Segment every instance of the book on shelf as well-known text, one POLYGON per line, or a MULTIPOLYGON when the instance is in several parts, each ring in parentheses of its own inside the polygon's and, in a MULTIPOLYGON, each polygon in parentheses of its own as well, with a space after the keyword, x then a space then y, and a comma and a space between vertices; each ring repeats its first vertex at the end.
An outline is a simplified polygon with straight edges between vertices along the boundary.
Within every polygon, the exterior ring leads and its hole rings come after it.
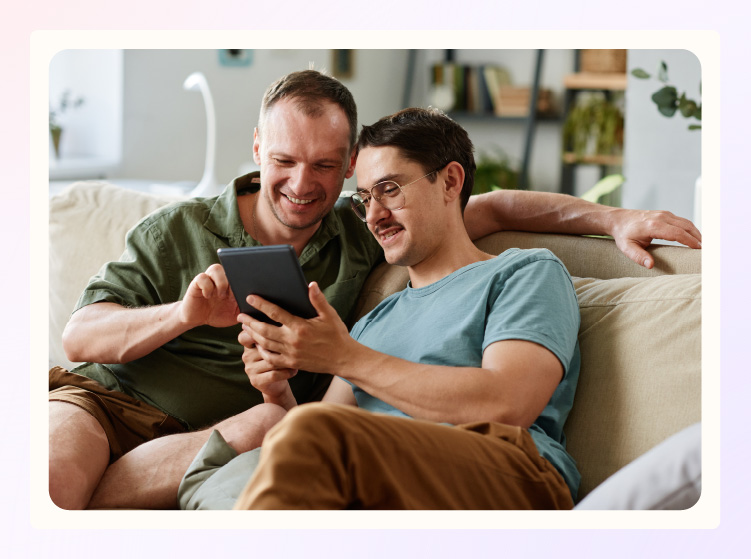
MULTIPOLYGON (((523 117, 528 115, 532 92, 530 87, 512 87, 510 76, 504 68, 496 65, 463 65, 452 62, 436 63, 431 67, 431 104, 447 112, 451 112, 493 115, 500 117, 523 117)), ((538 90, 537 113, 543 115, 552 114, 553 110, 551 91, 546 89, 538 90)))

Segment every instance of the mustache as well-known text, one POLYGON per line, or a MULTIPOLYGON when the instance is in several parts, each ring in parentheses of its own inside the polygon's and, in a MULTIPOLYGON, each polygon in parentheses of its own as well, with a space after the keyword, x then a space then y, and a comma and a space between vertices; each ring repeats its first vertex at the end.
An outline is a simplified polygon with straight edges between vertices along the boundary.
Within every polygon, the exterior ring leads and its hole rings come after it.
POLYGON ((402 227, 401 224, 395 221, 384 223, 380 223, 374 227, 374 234, 380 235, 384 231, 389 229, 393 227, 402 227))

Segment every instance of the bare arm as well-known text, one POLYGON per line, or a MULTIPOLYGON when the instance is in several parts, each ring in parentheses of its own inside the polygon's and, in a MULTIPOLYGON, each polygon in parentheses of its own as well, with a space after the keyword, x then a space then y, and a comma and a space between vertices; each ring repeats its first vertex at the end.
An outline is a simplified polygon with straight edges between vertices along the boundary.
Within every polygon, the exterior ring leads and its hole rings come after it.
POLYGON ((204 324, 219 327, 230 326, 237 323, 236 318, 239 310, 230 289, 222 267, 216 263, 192 280, 183 300, 169 304, 138 308, 127 308, 115 303, 104 302, 91 304, 76 311, 66 326, 63 335, 63 346, 67 356, 72 361, 84 361, 104 363, 125 363, 144 356, 190 329, 204 324))
POLYGON ((339 377, 334 377, 327 391, 322 399, 323 402, 337 403, 347 405, 357 406, 357 403, 350 385, 339 377))
POLYGON ((644 248, 650 245, 653 239, 661 239, 679 242, 691 248, 701 248, 701 233, 690 221, 665 211, 629 210, 596 204, 571 196, 553 193, 522 191, 495 191, 490 193, 470 197, 465 212, 465 223, 471 239, 475 240, 494 232, 508 230, 588 235, 609 235, 613 237, 619 249, 633 261, 649 269, 654 265, 644 248))
POLYGON ((379 353, 352 340, 352 346, 340 353, 341 372, 365 391, 416 418, 457 424, 474 421, 493 421, 528 428, 542 412, 562 377, 563 367, 553 353, 541 346, 527 341, 513 340, 498 342, 486 348, 481 368, 428 365, 414 363, 379 353))
POLYGON ((377 352, 357 342, 350 337, 344 325, 316 287, 311 287, 311 300, 319 314, 317 318, 305 320, 294 317, 267 301, 254 297, 251 304, 283 325, 279 327, 246 318, 243 328, 251 332, 259 347, 259 352, 270 365, 276 367, 297 367, 316 372, 328 372, 351 381, 373 395, 414 417, 439 422, 459 423, 486 420, 528 427, 541 413, 562 377, 563 367, 552 352, 534 343, 515 340, 497 342, 486 349, 481 367, 451 367, 414 363, 377 352))
POLYGON ((63 346, 69 360, 76 362, 124 363, 145 355, 171 340, 189 328, 180 324, 178 303, 134 309, 130 309, 114 303, 102 302, 86 306, 74 313, 63 332, 63 346))

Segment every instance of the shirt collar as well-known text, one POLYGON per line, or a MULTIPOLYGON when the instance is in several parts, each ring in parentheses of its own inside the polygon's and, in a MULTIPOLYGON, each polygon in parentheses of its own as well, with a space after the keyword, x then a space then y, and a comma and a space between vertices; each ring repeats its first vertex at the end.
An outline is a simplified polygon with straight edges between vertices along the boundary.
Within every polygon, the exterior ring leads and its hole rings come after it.
MULTIPOLYGON (((239 212, 237 198, 242 195, 257 192, 260 187, 260 171, 255 171, 232 180, 220 195, 216 197, 204 225, 210 232, 228 239, 229 246, 252 246, 260 244, 245 231, 239 212)), ((306 246, 301 255, 300 260, 302 264, 320 250, 326 243, 340 234, 342 227, 341 219, 334 208, 323 219, 321 225, 306 246)))

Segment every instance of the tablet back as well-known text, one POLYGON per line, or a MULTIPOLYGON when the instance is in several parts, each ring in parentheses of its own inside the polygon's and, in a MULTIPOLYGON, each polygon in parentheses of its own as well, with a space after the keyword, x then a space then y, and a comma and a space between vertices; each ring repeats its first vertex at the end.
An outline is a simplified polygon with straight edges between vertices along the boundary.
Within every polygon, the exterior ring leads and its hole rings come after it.
POLYGON ((307 284, 293 247, 288 245, 265 246, 219 249, 217 252, 241 312, 268 323, 276 323, 246 302, 246 297, 251 294, 258 295, 297 316, 304 318, 312 318, 318 315, 309 300, 307 284))

